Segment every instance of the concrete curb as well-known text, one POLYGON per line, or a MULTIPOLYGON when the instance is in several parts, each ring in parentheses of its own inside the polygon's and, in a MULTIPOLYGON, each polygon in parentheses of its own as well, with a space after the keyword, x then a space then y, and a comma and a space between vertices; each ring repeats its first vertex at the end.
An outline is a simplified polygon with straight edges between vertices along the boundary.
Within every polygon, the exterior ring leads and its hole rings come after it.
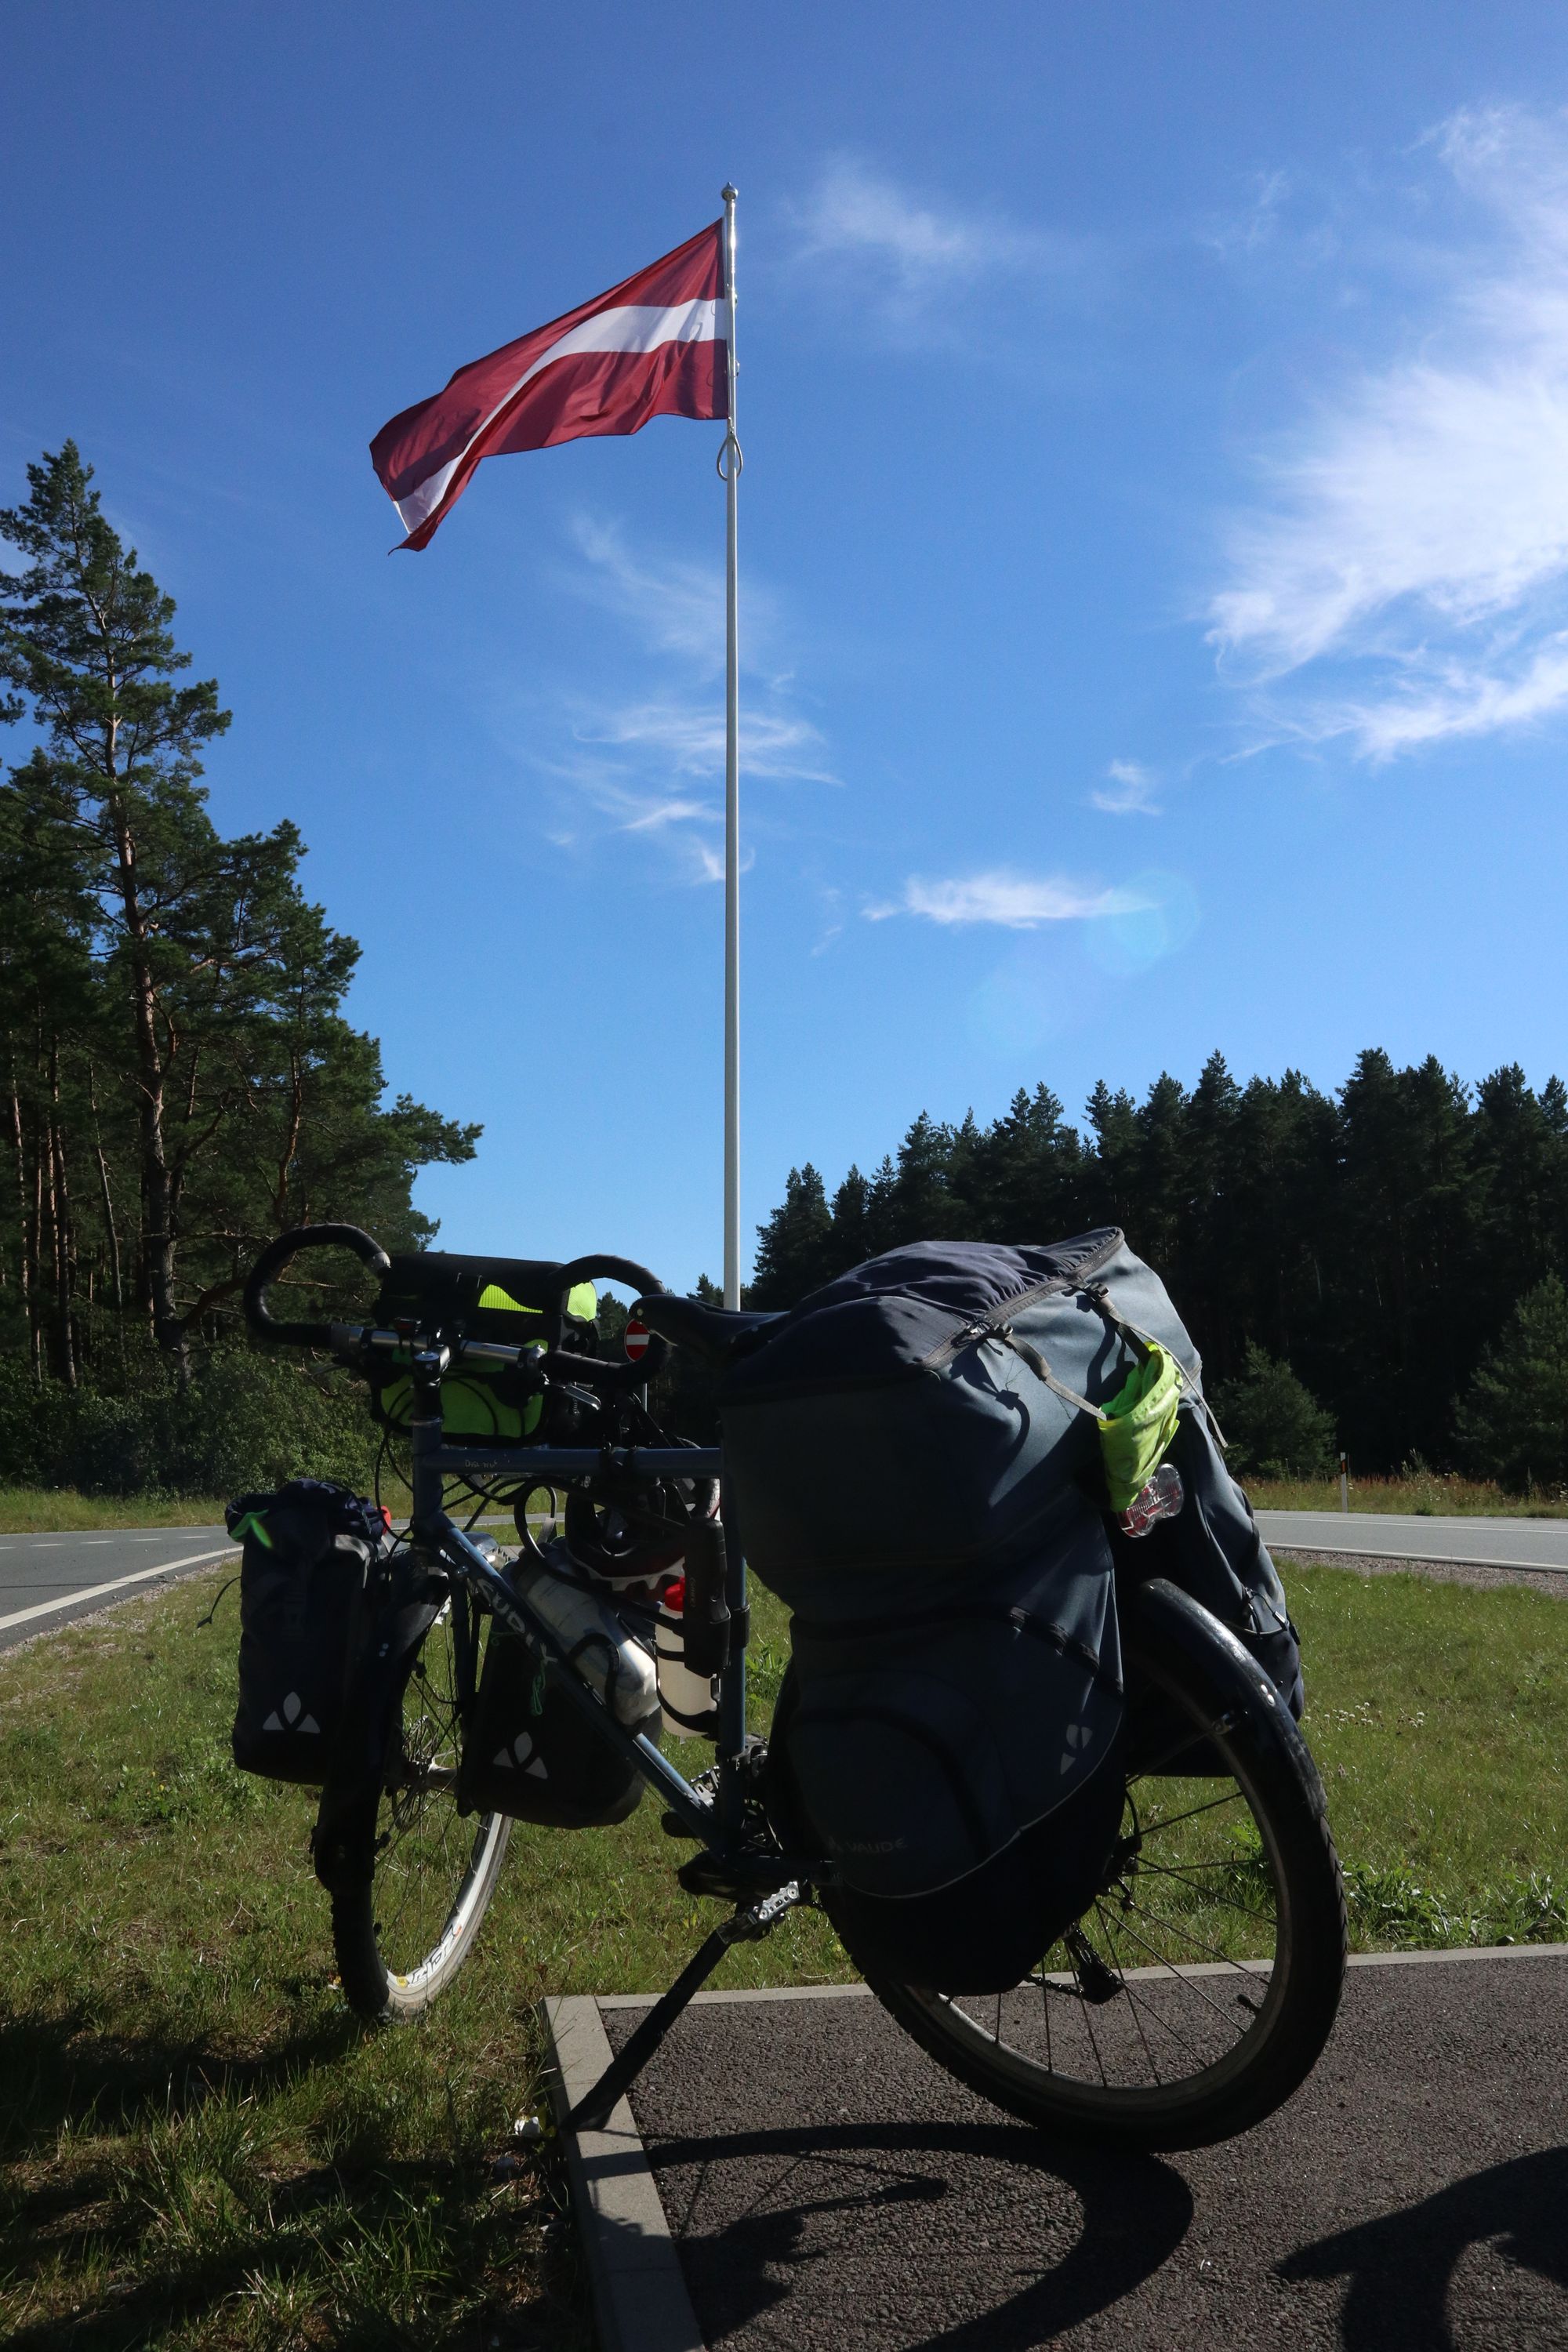
MULTIPOLYGON (((621 2098, 603 2129, 562 2135, 581 2230, 601 2352, 704 2352, 703 2339, 653 2176, 627 2100, 621 2098)), ((552 2098, 562 2118, 610 2063, 612 2052, 594 1997, 551 1997, 543 2008, 553 2063, 552 2098)))
MULTIPOLYGON (((600 2352, 707 2352, 675 2244, 629 2101, 623 2096, 602 2131, 562 2134, 588 2271, 600 2352)), ((553 2064, 552 2092, 559 2119, 599 2077, 613 2055, 600 2012, 650 2007, 657 1995, 552 1996, 542 2006, 553 2064)), ((1425 1949, 1351 1955, 1351 1968, 1568 1958, 1568 1943, 1425 1949)), ((696 1994, 692 2006, 869 1997, 869 1988, 858 1982, 800 1987, 707 1990, 696 1994)))

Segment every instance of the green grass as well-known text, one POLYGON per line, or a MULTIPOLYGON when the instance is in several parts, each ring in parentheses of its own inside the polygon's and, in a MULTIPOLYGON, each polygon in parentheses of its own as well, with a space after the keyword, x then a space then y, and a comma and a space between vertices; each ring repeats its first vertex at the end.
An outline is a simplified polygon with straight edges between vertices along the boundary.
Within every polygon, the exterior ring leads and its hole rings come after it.
POLYGON ((1302 1635, 1309 1693, 1304 1727, 1322 1774, 1350 1892, 1352 1940, 1361 1948, 1568 1938, 1568 1604, 1527 1588, 1482 1590, 1412 1575, 1363 1576, 1323 1568, 1285 1571, 1291 1612, 1302 1635))
POLYGON ((89 1496, 75 1491, 20 1486, 0 1486, 0 1536, 18 1533, 217 1525, 223 1524, 225 1501, 207 1497, 161 1499, 89 1496))
MULTIPOLYGON (((1423 1516, 1568 1517, 1568 1497, 1561 1490, 1525 1496, 1510 1494, 1493 1483, 1470 1480, 1422 1468, 1396 1477, 1352 1477, 1349 1482, 1350 1511, 1423 1516)), ((1340 1511, 1341 1493, 1338 1477, 1274 1480, 1247 1476, 1243 1482, 1255 1507, 1261 1509, 1340 1511)))
POLYGON ((558 2170, 549 2151, 513 2156, 512 2118, 541 2107, 538 2036, 531 2005, 541 1975, 516 1966, 528 1929, 526 1874, 515 1869, 482 1950, 429 2018, 403 2032, 364 2032, 334 1991, 324 1902, 305 1853, 312 1800, 237 1774, 226 1757, 236 1632, 232 1596, 211 1630, 194 1629, 216 1580, 206 1578, 0 1661, 0 1907, 7 1968, 0 2011, 0 2337, 10 2348, 236 2347, 577 2346, 589 2344, 558 2170))
MULTIPOLYGON (((333 1990, 325 1903, 307 1860, 311 1797, 243 1778, 226 1759, 237 1624, 232 1594, 210 1629, 195 1628, 219 1579, 214 1573, 0 1659, 0 1908, 7 1967, 0 1995, 0 2337, 15 2351, 365 2347, 489 2352, 489 2347, 588 2345, 554 2152, 516 2147, 511 2120, 542 2105, 534 2002, 543 1991, 663 1989, 717 1913, 681 1894, 652 1800, 622 1829, 570 1835, 520 1828, 475 1956, 426 2020, 397 2032, 362 2031, 333 1990)), ((1308 1653, 1311 1737, 1352 1881, 1353 1937, 1362 1948, 1568 1936, 1568 1610, 1549 1596, 1312 1568, 1287 1580, 1308 1653)), ((765 1944, 737 1947, 718 1983, 839 1980, 851 1971, 820 1916, 798 1914, 765 1944)), ((786 1655, 781 1611, 757 1594, 757 1717, 763 1722, 786 1655)))

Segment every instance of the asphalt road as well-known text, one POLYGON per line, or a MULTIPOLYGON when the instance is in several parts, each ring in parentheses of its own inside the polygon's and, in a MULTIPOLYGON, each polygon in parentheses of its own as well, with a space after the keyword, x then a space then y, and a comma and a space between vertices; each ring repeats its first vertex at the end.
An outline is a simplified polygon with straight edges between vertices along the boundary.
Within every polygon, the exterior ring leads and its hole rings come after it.
POLYGON ((1568 1518, 1496 1518, 1259 1510, 1256 1516, 1266 1542, 1274 1549, 1455 1562, 1568 1574, 1568 1518))
POLYGON ((223 1526, 89 1533, 56 1533, 0 1536, 0 1650, 179 1575, 193 1567, 213 1562, 234 1549, 223 1526))
MULTIPOLYGON (((1310 2080, 1281 2113, 1243 2137, 1212 2149, 1145 2159, 1053 2146, 952 2082, 866 1997, 719 2001, 689 2010, 632 2097, 706 2346, 727 2352, 1256 2352, 1265 2344, 1324 2352, 1564 2352, 1568 2331, 1568 1957, 1531 1957, 1352 1968, 1336 2034, 1310 2080)), ((609 2007, 605 2025, 619 2044, 639 2012, 609 2007)))

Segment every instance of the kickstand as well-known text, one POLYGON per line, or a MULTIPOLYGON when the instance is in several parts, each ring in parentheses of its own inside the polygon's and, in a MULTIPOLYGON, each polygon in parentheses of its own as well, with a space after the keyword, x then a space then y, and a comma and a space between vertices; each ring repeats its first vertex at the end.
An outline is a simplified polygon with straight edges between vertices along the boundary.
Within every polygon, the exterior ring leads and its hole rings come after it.
POLYGON ((757 1939, 767 1934, 786 1912, 807 1899, 807 1890, 798 1882, 792 1882, 722 1922, 706 1939, 666 1994, 660 1998, 601 2077, 567 2114, 561 2128, 573 2131, 601 2128, 618 2100, 635 2080, 676 2021, 734 1942, 757 1939))

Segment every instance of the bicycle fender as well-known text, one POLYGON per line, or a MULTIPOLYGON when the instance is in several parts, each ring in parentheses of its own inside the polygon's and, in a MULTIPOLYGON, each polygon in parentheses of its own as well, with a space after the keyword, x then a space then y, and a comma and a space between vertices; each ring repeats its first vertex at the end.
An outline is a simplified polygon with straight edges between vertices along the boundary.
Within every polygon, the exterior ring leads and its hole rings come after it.
POLYGON ((333 1748, 310 1844, 318 1880, 330 1893, 369 1883, 373 1875, 374 1824, 404 1691, 423 1641, 439 1613, 446 1590, 439 1586, 437 1597, 394 1597, 374 1610, 353 1669, 340 1731, 333 1748))

